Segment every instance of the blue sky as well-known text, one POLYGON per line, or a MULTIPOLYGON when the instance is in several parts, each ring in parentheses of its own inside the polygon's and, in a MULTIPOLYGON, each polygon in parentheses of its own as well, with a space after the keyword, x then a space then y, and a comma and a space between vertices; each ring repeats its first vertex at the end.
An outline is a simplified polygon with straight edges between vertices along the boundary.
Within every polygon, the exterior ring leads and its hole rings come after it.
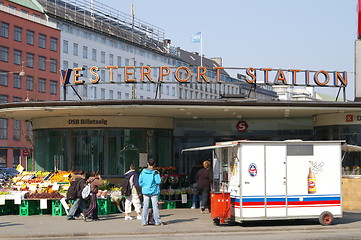
MULTIPOLYGON (((347 95, 348 99, 353 99, 354 45, 357 33, 357 0, 227 0, 222 1, 210 0, 184 0, 180 1, 152 0, 100 0, 105 4, 130 15, 131 2, 135 4, 135 17, 165 30, 165 37, 171 39, 173 44, 188 51, 200 51, 200 45, 192 42, 191 35, 202 30, 203 42, 203 54, 207 57, 222 57, 224 67, 246 67, 289 68, 319 70, 331 70, 348 71, 350 85, 347 89, 347 95)), ((337 94, 337 89, 327 88, 326 92, 330 94, 337 94)))

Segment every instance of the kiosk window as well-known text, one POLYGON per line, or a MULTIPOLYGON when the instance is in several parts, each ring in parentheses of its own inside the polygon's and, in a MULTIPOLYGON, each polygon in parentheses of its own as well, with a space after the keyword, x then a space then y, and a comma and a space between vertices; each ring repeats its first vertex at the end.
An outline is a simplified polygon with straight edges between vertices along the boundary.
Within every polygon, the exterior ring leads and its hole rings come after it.
POLYGON ((287 145, 287 156, 312 156, 313 154, 313 145, 304 145, 296 144, 294 145, 287 145))

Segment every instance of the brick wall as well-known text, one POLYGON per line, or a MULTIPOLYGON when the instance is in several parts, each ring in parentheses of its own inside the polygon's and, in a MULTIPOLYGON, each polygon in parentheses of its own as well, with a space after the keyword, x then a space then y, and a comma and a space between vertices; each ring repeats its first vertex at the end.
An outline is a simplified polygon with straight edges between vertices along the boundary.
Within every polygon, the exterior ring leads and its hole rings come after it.
POLYGON ((361 210, 361 178, 355 178, 343 177, 342 180, 342 198, 343 210, 361 210))

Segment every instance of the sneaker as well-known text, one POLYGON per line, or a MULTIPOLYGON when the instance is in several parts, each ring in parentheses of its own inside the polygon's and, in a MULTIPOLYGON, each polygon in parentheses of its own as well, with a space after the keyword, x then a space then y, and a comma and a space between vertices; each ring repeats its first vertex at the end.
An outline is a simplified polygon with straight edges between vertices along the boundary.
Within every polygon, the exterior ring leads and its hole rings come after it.
POLYGON ((147 226, 147 224, 142 224, 142 226, 147 226))
POLYGON ((196 208, 192 206, 191 209, 196 209, 196 208))
POLYGON ((154 225, 156 226, 164 226, 166 224, 162 222, 160 223, 154 225))
POLYGON ((137 220, 141 220, 141 216, 137 216, 137 220))
POLYGON ((134 219, 130 216, 125 216, 125 220, 132 220, 134 219))
POLYGON ((66 219, 68 220, 75 220, 75 218, 73 217, 69 218, 66 219))

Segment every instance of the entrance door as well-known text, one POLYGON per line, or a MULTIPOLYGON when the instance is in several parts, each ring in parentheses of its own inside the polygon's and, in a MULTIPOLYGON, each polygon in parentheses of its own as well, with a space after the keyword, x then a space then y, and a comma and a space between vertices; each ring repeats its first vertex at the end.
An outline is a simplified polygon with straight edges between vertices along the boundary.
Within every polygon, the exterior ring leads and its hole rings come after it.
POLYGON ((265 180, 266 188, 265 186, 266 194, 265 204, 266 206, 266 218, 283 217, 287 216, 286 188, 287 184, 286 173, 286 145, 265 145, 265 170, 266 168, 265 180))

